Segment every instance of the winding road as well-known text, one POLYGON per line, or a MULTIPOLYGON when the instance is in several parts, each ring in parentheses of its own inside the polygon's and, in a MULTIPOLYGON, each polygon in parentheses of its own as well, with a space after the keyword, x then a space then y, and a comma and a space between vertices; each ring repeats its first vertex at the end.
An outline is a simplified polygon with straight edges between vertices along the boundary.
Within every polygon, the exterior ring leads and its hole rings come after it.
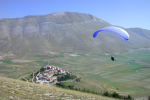
POLYGON ((34 75, 35 71, 33 74, 32 83, 36 83, 33 81, 35 76, 34 75))
POLYGON ((24 76, 23 79, 24 79, 28 82, 29 82, 24 76))

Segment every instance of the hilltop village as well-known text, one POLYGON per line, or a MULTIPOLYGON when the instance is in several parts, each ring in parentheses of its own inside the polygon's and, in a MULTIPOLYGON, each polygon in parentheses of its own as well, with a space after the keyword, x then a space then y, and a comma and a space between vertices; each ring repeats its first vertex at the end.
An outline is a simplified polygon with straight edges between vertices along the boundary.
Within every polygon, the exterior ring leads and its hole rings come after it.
POLYGON ((58 82, 57 78, 63 76, 63 75, 72 74, 67 70, 63 70, 65 69, 54 66, 50 65, 46 65, 44 68, 46 69, 43 74, 40 74, 40 70, 39 73, 36 77, 36 83, 38 84, 42 84, 50 86, 52 86, 58 82))

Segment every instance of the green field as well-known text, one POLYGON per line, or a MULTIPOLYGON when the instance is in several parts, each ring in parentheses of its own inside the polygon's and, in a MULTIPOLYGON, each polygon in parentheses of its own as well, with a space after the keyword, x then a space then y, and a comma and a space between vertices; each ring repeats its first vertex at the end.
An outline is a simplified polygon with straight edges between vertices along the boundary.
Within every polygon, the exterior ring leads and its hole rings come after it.
POLYGON ((111 92, 111 91, 115 91, 123 95, 127 95, 129 94, 133 97, 137 98, 140 97, 149 96, 150 90, 150 73, 149 75, 150 69, 150 50, 138 49, 136 49, 131 52, 127 52, 114 54, 102 55, 98 54, 80 55, 73 56, 68 53, 51 55, 50 54, 44 55, 32 55, 24 57, 21 57, 15 56, 8 61, 10 62, 12 61, 12 63, 3 63, 10 57, 4 58, 3 57, 3 62, 1 59, 0 73, 2 76, 6 76, 12 78, 20 79, 28 75, 44 66, 46 64, 58 66, 70 71, 74 74, 81 77, 81 79, 82 79, 80 83, 67 83, 69 84, 73 84, 77 88, 84 88, 93 90, 99 92, 107 90, 111 92), (116 61, 117 62, 112 62, 110 59, 110 55, 115 55, 116 61), (16 59, 19 59, 21 58, 23 59, 18 61, 16 59), (27 62, 22 62, 25 60, 27 62), (13 61, 15 59, 16 61, 13 61))

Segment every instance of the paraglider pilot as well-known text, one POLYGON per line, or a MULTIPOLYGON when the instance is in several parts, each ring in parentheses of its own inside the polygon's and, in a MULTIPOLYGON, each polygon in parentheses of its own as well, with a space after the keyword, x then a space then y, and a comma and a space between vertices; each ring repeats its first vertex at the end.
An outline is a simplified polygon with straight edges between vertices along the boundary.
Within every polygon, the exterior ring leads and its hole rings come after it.
POLYGON ((116 61, 114 57, 114 56, 111 55, 111 59, 112 61, 116 61))

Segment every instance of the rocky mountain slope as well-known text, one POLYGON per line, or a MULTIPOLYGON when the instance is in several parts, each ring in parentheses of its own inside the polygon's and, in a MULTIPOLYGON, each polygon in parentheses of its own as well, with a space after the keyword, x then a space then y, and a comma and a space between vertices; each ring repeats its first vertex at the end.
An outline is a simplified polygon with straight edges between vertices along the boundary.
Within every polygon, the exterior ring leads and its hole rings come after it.
POLYGON ((0 55, 8 53, 19 54, 32 54, 39 53, 44 54, 42 53, 59 52, 65 52, 86 53, 99 53, 103 54, 106 52, 121 52, 127 50, 131 48, 150 47, 150 43, 149 45, 150 40, 147 36, 150 32, 149 30, 145 31, 143 31, 142 36, 138 33, 142 31, 131 29, 127 29, 130 35, 130 40, 126 41, 121 37, 120 36, 110 32, 100 32, 102 33, 97 36, 97 38, 93 38, 93 33, 97 30, 103 27, 110 26, 112 25, 90 14, 79 13, 73 12, 55 12, 57 13, 53 13, 46 15, 42 15, 26 16, 21 18, 7 19, 0 19, 0 55))

